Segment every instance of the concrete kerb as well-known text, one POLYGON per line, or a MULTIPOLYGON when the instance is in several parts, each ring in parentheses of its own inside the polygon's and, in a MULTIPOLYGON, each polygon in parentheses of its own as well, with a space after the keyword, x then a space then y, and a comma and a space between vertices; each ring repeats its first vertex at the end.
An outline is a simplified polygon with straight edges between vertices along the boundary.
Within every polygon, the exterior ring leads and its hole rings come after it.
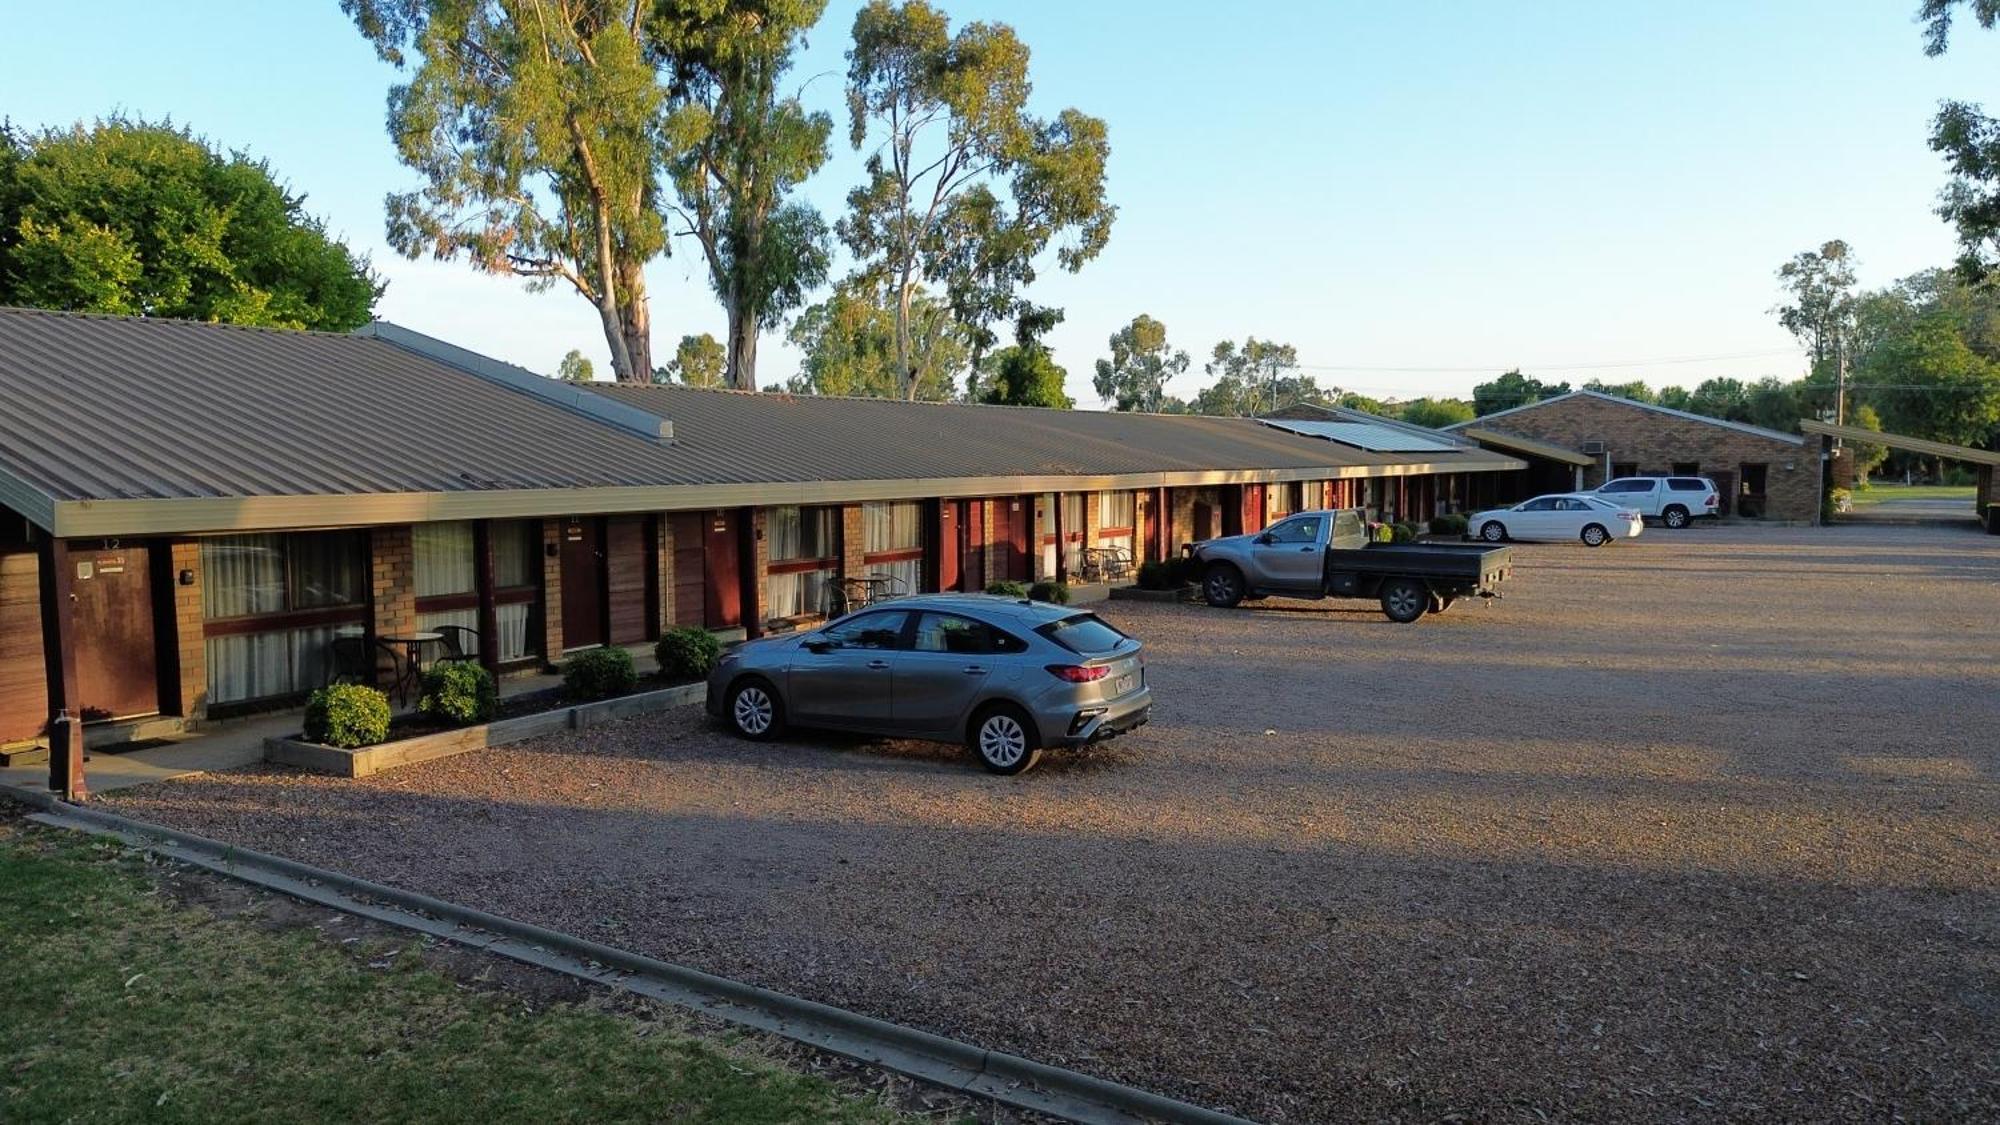
POLYGON ((331 908, 695 1010, 726 1021, 775 1034, 946 1087, 1026 1109, 1087 1123, 1184 1122, 1199 1125, 1248 1125, 1242 1119, 1127 1086, 662 961, 557 931, 283 858, 16 789, 11 791, 42 810, 29 818, 43 824, 110 837, 210 871, 331 908))

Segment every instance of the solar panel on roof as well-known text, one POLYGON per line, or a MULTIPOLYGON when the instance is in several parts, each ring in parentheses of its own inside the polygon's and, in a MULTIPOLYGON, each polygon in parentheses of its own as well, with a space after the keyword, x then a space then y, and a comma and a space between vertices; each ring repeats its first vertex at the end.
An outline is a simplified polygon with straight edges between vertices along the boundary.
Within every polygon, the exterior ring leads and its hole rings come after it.
POLYGON ((1302 435, 1330 440, 1374 452, 1407 452, 1452 451, 1460 447, 1449 442, 1417 435, 1386 425, 1367 423, 1262 419, 1266 425, 1302 435))

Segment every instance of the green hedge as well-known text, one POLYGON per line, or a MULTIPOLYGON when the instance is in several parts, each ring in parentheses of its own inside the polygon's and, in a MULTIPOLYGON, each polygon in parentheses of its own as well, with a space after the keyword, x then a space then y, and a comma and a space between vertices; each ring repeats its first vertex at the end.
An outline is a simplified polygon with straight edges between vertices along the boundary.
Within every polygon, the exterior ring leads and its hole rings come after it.
POLYGON ((706 678, 716 665, 722 653, 722 643, 715 635, 701 627, 681 627, 665 631, 655 646, 655 653, 662 675, 669 680, 696 680, 706 678))
POLYGON ((386 694, 374 687, 356 684, 334 684, 313 692, 307 702, 304 718, 304 734, 308 741, 341 748, 352 749, 378 744, 387 739, 392 712, 386 694))
POLYGON ((424 672, 418 710, 422 714, 458 725, 468 725, 490 721, 497 706, 497 688, 493 676, 481 665, 468 661, 449 661, 436 664, 424 672))
POLYGON ((1178 556, 1168 560, 1149 562, 1140 565, 1137 576, 1137 583, 1141 588, 1151 590, 1174 590, 1199 581, 1199 565, 1197 561, 1185 556, 1178 556))
POLYGON ((1028 596, 1031 600, 1055 604, 1068 604, 1072 598, 1069 586, 1065 583, 1044 580, 1034 583, 1028 590, 1028 596))
POLYGON ((1029 597, 1029 589, 1027 585, 1017 581, 997 581, 988 584, 984 589, 986 594, 1019 599, 1029 597))
POLYGON ((566 693, 570 698, 585 701, 602 699, 631 692, 637 681, 637 673, 630 654, 621 648, 597 648, 578 653, 562 662, 561 671, 566 693))
POLYGON ((1393 543, 1407 543, 1414 542, 1417 537, 1416 525, 1406 521, 1400 521, 1391 525, 1391 537, 1389 541, 1393 543))
POLYGON ((1464 535, 1468 528, 1468 518, 1463 515, 1453 514, 1439 516, 1432 519, 1429 524, 1430 533, 1441 535, 1464 535))

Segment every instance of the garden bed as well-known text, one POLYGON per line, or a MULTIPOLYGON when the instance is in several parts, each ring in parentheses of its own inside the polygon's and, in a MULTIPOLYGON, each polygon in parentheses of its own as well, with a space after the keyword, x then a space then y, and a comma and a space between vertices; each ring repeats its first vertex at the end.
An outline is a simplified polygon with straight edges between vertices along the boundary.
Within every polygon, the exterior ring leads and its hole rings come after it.
POLYGON ((495 721, 456 728, 417 713, 399 717, 392 726, 390 741, 349 750, 308 741, 300 735, 265 740, 264 760, 343 777, 364 777, 386 770, 501 745, 567 729, 580 729, 600 723, 699 702, 704 698, 705 682, 697 681, 653 688, 595 701, 573 704, 557 688, 502 700, 495 721))

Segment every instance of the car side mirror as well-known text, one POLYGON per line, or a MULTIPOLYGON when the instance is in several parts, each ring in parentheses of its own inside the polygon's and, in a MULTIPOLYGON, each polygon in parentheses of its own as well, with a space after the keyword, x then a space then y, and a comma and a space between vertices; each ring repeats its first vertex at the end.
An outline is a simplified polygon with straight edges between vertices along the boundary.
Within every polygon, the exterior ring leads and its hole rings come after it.
POLYGON ((806 649, 816 654, 824 654, 840 647, 840 642, 820 636, 815 636, 807 639, 803 644, 806 649))
POLYGON ((1259 545, 1270 545, 1275 542, 1275 538, 1269 533, 1262 533, 1255 538, 1254 542, 1259 545))

